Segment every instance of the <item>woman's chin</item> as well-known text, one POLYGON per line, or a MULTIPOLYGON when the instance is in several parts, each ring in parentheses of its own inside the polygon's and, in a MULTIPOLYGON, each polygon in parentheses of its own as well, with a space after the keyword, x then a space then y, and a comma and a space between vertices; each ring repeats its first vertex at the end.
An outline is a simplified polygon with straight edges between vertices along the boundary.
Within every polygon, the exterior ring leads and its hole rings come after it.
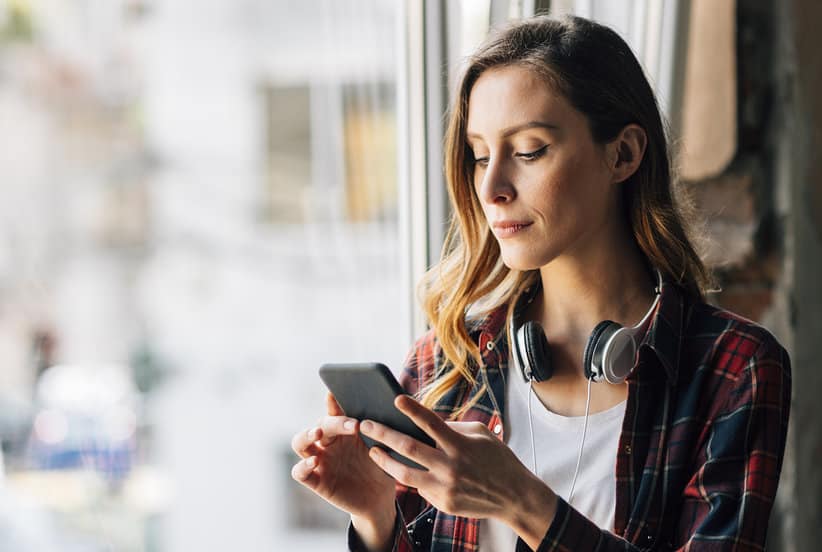
POLYGON ((513 252, 508 254, 502 252, 501 257, 505 266, 512 270, 523 271, 527 271, 539 269, 546 264, 541 258, 521 252, 514 254, 513 252))

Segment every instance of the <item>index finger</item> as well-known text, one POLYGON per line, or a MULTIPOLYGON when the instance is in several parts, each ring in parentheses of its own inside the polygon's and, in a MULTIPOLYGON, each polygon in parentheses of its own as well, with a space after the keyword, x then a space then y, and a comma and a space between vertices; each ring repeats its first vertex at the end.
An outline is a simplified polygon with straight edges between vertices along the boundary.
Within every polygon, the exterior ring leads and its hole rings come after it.
POLYGON ((345 414, 343 410, 340 406, 331 392, 328 392, 326 398, 327 414, 330 416, 344 416, 345 414))
POLYGON ((399 395, 394 402, 395 406, 440 445, 450 445, 453 441, 456 432, 449 427, 436 413, 424 406, 408 395, 399 395))

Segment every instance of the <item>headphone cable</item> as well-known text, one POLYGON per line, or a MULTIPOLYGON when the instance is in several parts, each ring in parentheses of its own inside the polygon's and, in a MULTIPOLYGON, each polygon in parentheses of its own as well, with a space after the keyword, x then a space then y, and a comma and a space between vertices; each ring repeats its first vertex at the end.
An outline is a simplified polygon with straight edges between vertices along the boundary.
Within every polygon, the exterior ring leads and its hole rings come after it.
POLYGON ((533 379, 529 380, 529 385, 528 398, 527 402, 529 426, 531 441, 532 457, 533 469, 533 473, 538 476, 537 467, 535 448, 535 443, 531 410, 531 395, 534 393, 533 388, 533 379))
MULTIPOLYGON (((587 430, 590 409, 591 391, 592 378, 588 378, 585 414, 583 428, 575 470, 567 502, 571 504, 581 464, 582 457, 587 430)), ((531 396, 534 392, 533 387, 533 381, 530 381, 529 386, 527 405, 532 456, 533 472, 535 475, 539 475, 537 471, 537 465, 531 406, 531 396)))
POLYGON ((591 395, 591 390, 592 378, 589 378, 587 388, 587 396, 586 401, 585 416, 582 435, 579 448, 577 461, 574 475, 567 503, 571 504, 580 467, 588 424, 591 395))

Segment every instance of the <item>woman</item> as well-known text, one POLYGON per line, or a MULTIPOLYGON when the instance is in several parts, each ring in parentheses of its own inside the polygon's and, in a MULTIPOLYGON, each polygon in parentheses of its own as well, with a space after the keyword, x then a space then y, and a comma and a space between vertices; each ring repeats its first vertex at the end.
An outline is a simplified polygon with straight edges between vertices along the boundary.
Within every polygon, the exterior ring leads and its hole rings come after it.
POLYGON ((635 549, 742 550, 762 548, 785 445, 790 396, 790 372, 787 354, 766 329, 703 302, 708 273, 689 242, 673 200, 665 135, 653 93, 629 47, 610 29, 580 18, 537 18, 517 23, 494 36, 469 59, 453 108, 447 137, 446 172, 454 216, 441 263, 430 271, 424 283, 424 305, 433 329, 415 345, 400 381, 411 397, 399 397, 395 403, 438 443, 435 449, 374 422, 348 419, 330 395, 327 415, 318 426, 296 434, 292 446, 303 459, 293 467, 293 477, 350 515, 349 548, 357 550, 616 550, 635 549), (362 444, 358 431, 384 443, 427 468, 414 469, 362 444))

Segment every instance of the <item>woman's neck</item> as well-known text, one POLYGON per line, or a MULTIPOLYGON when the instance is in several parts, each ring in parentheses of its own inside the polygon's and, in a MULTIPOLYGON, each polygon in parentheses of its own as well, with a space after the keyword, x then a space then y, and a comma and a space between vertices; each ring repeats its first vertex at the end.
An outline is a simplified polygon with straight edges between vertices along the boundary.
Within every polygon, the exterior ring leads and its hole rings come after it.
POLYGON ((631 237, 617 241, 612 240, 584 258, 580 257, 558 258, 541 268, 542 293, 530 314, 532 319, 540 321, 552 342, 584 343, 595 325, 603 320, 610 320, 629 327, 640 321, 652 303, 654 296, 655 277, 649 270, 644 257, 631 237))

